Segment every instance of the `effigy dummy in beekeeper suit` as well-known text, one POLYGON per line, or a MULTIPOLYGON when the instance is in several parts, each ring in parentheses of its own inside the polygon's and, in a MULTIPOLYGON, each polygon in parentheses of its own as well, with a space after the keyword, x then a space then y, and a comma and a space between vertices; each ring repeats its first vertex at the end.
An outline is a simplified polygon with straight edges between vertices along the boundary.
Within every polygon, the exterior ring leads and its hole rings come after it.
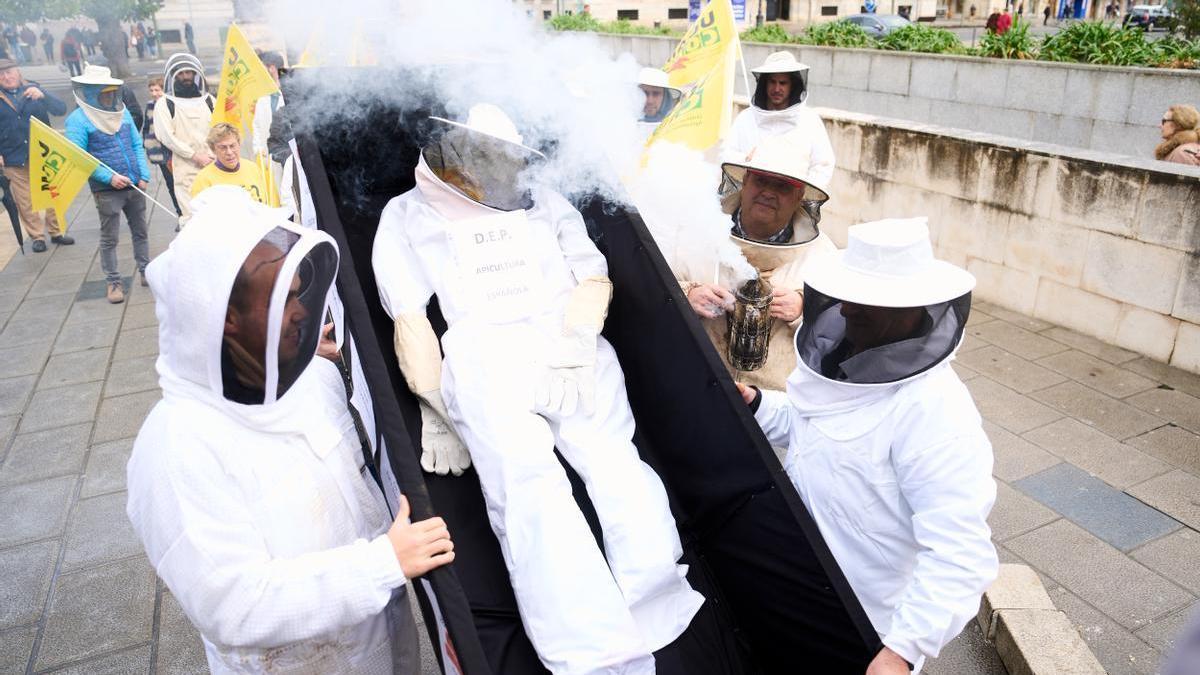
POLYGON ((772 444, 788 446, 784 467, 886 648, 875 659, 890 662, 892 672, 919 671, 926 658, 933 658, 976 615, 982 593, 997 575, 998 563, 987 520, 997 490, 992 475, 992 451, 971 396, 950 365, 967 323, 974 278, 965 270, 934 258, 925 219, 886 220, 849 227, 847 248, 836 256, 810 268, 806 280, 803 323, 795 338, 796 367, 784 392, 762 391, 752 403, 756 418, 772 444))
POLYGON ((639 457, 632 441, 635 423, 626 397, 623 375, 612 348, 600 335, 611 294, 606 261, 589 239, 581 215, 556 192, 522 186, 522 172, 542 154, 526 146, 510 119, 497 107, 483 103, 472 108, 465 125, 434 117, 446 133, 424 148, 415 173, 416 188, 390 201, 383 211, 374 244, 373 264, 383 305, 395 322, 395 351, 409 388, 422 400, 422 465, 433 472, 458 474, 473 461, 481 484, 493 530, 500 543, 525 628, 543 664, 554 673, 653 673, 653 652, 674 641, 687 627, 704 600, 686 581, 680 541, 661 480, 639 457), (575 502, 568 479, 553 453, 555 446, 583 479, 602 526, 605 559, 575 502), (425 311, 434 294, 448 325, 440 346, 425 311))
POLYGON ((419 667, 416 636, 398 550, 390 541, 392 519, 365 457, 363 441, 349 411, 342 378, 333 362, 314 357, 339 255, 329 235, 292 226, 281 211, 254 204, 240 188, 213 188, 197 199, 195 220, 147 270, 160 327, 159 381, 164 394, 139 431, 128 467, 128 515, 154 567, 202 635, 209 666, 214 673, 415 673, 419 667))

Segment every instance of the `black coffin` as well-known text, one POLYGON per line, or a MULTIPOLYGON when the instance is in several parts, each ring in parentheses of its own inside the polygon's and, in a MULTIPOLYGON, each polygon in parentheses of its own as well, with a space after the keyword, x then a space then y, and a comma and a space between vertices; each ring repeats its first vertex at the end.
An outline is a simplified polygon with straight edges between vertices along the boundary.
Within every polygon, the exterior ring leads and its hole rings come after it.
MULTIPOLYGON (((615 293, 604 332, 621 361, 638 430, 635 440, 643 459, 659 473, 671 498, 694 587, 710 599, 687 633, 655 656, 659 673, 862 673, 881 643, 776 457, 735 388, 637 212, 596 200, 578 204, 594 241, 607 258, 615 293)), ((462 673, 544 673, 523 631, 497 543, 488 524, 479 485, 473 470, 458 478, 424 474, 419 467, 420 418, 415 397, 406 388, 392 351, 392 323, 380 305, 371 266, 371 249, 380 211, 389 199, 413 187, 412 172, 431 109, 403 109, 364 95, 344 103, 353 114, 331 117, 317 82, 358 83, 364 93, 383 82, 402 87, 402 69, 304 69, 284 84, 298 149, 320 226, 336 240, 343 256, 337 284, 371 391, 379 433, 388 448, 391 467, 411 503, 414 520, 439 515, 447 520, 457 550, 456 562, 427 576, 433 599, 423 584, 414 583, 434 644, 438 645, 432 599, 440 610, 462 673)), ((577 500, 596 528, 586 494, 573 474, 577 500)), ((443 324, 435 306, 430 309, 435 328, 443 324)))

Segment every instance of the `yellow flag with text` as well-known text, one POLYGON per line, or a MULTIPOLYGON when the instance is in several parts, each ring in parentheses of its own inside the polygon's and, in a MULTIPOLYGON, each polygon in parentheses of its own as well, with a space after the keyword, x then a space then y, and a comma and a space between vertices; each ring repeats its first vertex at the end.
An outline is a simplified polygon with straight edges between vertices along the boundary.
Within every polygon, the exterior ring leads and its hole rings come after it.
POLYGON ((75 197, 85 184, 100 162, 78 146, 36 118, 30 117, 30 153, 29 162, 31 201, 35 213, 48 208, 54 209, 64 233, 69 223, 66 217, 66 211, 75 197))
POLYGON ((709 72, 675 107, 658 125, 647 141, 647 147, 658 141, 676 142, 702 152, 714 147, 728 130, 732 113, 734 53, 732 50, 724 62, 718 62, 709 72))
POLYGON ((738 37, 730 0, 711 0, 702 9, 696 21, 691 25, 672 55, 662 69, 668 73, 670 84, 676 87, 685 85, 704 77, 719 63, 736 55, 738 37))
POLYGON ((278 92, 278 87, 246 38, 236 24, 232 24, 227 34, 226 43, 217 99, 210 124, 225 122, 248 132, 252 125, 254 106, 259 98, 278 92))

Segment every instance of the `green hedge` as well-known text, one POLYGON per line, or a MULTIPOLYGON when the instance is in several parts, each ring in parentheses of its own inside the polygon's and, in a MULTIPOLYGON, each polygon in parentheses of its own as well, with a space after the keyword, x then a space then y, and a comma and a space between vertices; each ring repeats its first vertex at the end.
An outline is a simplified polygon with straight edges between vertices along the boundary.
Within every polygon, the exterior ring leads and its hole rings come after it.
MULTIPOLYGON (((746 42, 863 48, 938 54, 961 54, 1004 59, 1035 59, 1049 61, 1106 65, 1193 69, 1200 67, 1200 39, 1191 40, 1173 36, 1149 42, 1140 29, 1125 29, 1101 22, 1075 22, 1055 34, 1039 39, 1029 34, 1029 23, 1017 20, 1005 35, 985 34, 976 48, 967 47, 951 31, 922 24, 907 26, 876 40, 859 27, 843 20, 812 25, 800 34, 790 34, 777 24, 769 24, 742 32, 741 39, 746 42)), ((681 35, 679 31, 641 26, 626 21, 600 22, 586 13, 571 15, 557 15, 545 23, 552 30, 585 31, 622 34, 681 35)))

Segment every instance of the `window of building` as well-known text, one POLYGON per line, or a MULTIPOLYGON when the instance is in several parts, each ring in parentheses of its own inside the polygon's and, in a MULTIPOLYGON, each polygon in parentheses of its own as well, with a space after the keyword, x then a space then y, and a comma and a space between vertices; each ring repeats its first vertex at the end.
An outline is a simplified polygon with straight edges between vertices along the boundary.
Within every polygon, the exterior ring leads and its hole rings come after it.
POLYGON ((778 0, 778 20, 783 21, 790 21, 790 0, 778 0))
POLYGON ((620 20, 637 21, 639 17, 639 10, 633 9, 634 10, 627 9, 625 10, 617 10, 617 19, 620 20))
POLYGON ((679 19, 688 19, 688 8, 668 8, 668 19, 672 20, 679 19))
POLYGON ((827 5, 821 7, 821 16, 838 16, 838 6, 834 5, 831 6, 827 5))
POLYGON ((550 10, 543 10, 543 19, 546 20, 550 20, 552 17, 552 11, 550 10))

